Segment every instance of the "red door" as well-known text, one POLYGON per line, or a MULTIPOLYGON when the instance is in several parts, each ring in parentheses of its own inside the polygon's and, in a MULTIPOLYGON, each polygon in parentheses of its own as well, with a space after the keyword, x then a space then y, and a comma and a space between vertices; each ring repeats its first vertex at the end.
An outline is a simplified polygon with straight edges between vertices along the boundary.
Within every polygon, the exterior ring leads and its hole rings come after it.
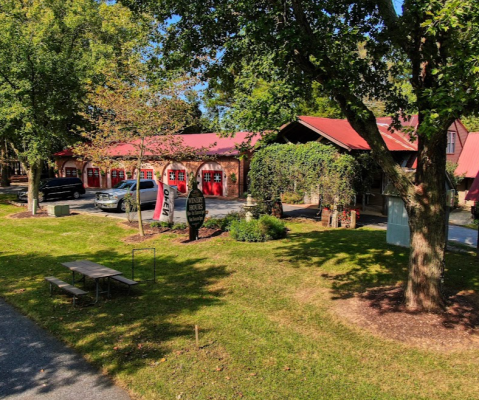
POLYGON ((100 175, 99 168, 87 168, 87 182, 89 187, 100 187, 100 175))
POLYGON ((202 174, 202 184, 203 194, 207 195, 211 195, 213 194, 212 187, 213 171, 203 171, 202 174))
POLYGON ((153 179, 153 169, 141 169, 140 174, 140 179, 153 179))
POLYGON ((186 171, 184 170, 169 170, 167 171, 168 175, 168 184, 177 186, 179 192, 182 193, 186 193, 186 171))
POLYGON ((217 171, 213 172, 213 177, 212 190, 214 195, 217 196, 222 196, 223 194, 223 173, 220 171, 217 171))
POLYGON ((112 169, 111 172, 111 185, 114 186, 121 181, 125 179, 125 175, 124 170, 120 169, 112 169))
POLYGON ((65 177, 76 177, 77 175, 77 169, 73 167, 65 167, 65 177))

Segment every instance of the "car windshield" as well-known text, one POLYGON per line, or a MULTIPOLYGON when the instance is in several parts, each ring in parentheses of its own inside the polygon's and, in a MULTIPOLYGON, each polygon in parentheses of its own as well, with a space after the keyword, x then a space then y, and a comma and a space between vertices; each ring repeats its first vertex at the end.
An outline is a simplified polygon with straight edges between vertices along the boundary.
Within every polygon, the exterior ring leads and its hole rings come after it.
POLYGON ((135 182, 123 181, 120 182, 113 186, 113 188, 118 189, 130 190, 134 189, 135 185, 135 182))

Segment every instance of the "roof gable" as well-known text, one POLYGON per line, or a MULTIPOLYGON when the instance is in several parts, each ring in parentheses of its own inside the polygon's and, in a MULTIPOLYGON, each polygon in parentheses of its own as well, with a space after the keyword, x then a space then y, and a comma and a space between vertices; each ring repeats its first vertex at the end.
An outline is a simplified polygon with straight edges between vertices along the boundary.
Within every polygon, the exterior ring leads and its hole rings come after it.
POLYGON ((479 171, 479 132, 471 132, 468 136, 465 143, 458 161, 458 166, 455 172, 458 175, 464 175, 469 178, 475 178, 479 171))
MULTIPOLYGON (((249 142, 253 147, 260 138, 260 134, 254 134, 247 132, 238 132, 232 137, 221 137, 216 133, 187 134, 175 136, 182 139, 182 145, 186 147, 200 150, 202 148, 212 146, 208 150, 205 155, 214 156, 234 156, 239 155, 239 151, 237 147, 246 142, 251 141, 249 142)), ((135 152, 133 144, 124 143, 126 144, 119 144, 111 147, 110 155, 119 157, 129 155, 135 152)), ((55 156, 73 156, 72 150, 69 148, 55 154, 55 156)), ((154 156, 155 154, 147 150, 145 154, 147 156, 154 156)))
MULTIPOLYGON (((370 150, 370 146, 352 127, 346 119, 334 119, 317 117, 303 116, 298 116, 299 123, 315 131, 315 132, 349 151, 354 150, 370 150)), ((417 151, 417 142, 411 142, 409 135, 403 131, 389 130, 389 126, 392 120, 389 116, 382 118, 378 118, 378 129, 387 147, 391 151, 417 151)), ((406 124, 410 127, 413 122, 413 118, 406 124)))

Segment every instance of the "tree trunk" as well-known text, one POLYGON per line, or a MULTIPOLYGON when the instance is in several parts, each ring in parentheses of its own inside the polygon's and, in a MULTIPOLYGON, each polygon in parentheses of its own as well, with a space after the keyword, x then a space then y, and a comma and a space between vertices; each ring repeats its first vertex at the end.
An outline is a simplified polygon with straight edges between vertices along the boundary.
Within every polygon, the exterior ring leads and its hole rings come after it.
POLYGON ((28 182, 28 211, 33 211, 33 200, 38 198, 40 181, 42 170, 42 162, 37 162, 33 164, 28 168, 23 167, 27 170, 28 182))
POLYGON ((143 156, 144 144, 144 138, 142 138, 141 141, 141 145, 140 152, 137 165, 137 172, 136 195, 137 211, 138 221, 139 233, 142 238, 144 235, 144 231, 142 222, 142 218, 140 198, 140 180, 142 160, 143 156))
POLYGON ((408 280, 405 296, 407 309, 414 311, 438 311, 442 310, 445 304, 442 289, 442 283, 444 271, 445 216, 445 213, 439 213, 435 216, 431 215, 426 215, 422 212, 416 216, 409 219, 410 230, 411 234, 410 245, 409 269, 408 280))
MULTIPOLYGON (((418 147, 417 169, 414 174, 406 173, 393 158, 378 130, 376 118, 369 110, 365 110, 369 118, 359 118, 355 110, 350 107, 347 100, 354 104, 354 99, 344 97, 341 93, 335 96, 353 128, 366 140, 373 151, 373 155, 384 172, 389 178, 404 202, 407 211, 411 236, 410 241, 409 275, 405 294, 406 306, 410 311, 439 311, 444 308, 445 302, 441 290, 444 266, 444 256, 446 241, 445 224, 446 190, 445 185, 446 163, 447 130, 454 120, 446 120, 422 127, 424 116, 420 111, 416 131, 418 147)), ((361 110, 361 102, 355 104, 361 110)))
POLYGON ((0 151, 0 155, 1 179, 0 186, 5 187, 11 186, 10 185, 10 179, 9 181, 10 174, 10 170, 8 160, 8 153, 7 144, 5 140, 1 147, 0 151))
POLYGON ((408 215, 411 238, 410 239, 409 275, 405 296, 407 309, 414 311, 441 311, 445 305, 445 301, 442 291, 442 284, 444 276, 444 256, 447 239, 446 234, 446 150, 447 130, 450 123, 444 123, 445 127, 432 134, 421 136, 418 141, 418 163, 416 171, 414 184, 408 197, 404 199, 408 215))

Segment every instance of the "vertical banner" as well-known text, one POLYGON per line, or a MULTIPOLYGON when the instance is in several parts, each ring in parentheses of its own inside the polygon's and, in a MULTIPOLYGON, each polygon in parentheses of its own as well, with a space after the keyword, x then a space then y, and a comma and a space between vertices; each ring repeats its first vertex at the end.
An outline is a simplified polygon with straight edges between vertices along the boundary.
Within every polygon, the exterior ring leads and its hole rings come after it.
POLYGON ((162 182, 158 182, 158 189, 157 200, 153 217, 153 220, 157 220, 161 222, 165 222, 173 225, 174 209, 174 189, 167 185, 162 182))

